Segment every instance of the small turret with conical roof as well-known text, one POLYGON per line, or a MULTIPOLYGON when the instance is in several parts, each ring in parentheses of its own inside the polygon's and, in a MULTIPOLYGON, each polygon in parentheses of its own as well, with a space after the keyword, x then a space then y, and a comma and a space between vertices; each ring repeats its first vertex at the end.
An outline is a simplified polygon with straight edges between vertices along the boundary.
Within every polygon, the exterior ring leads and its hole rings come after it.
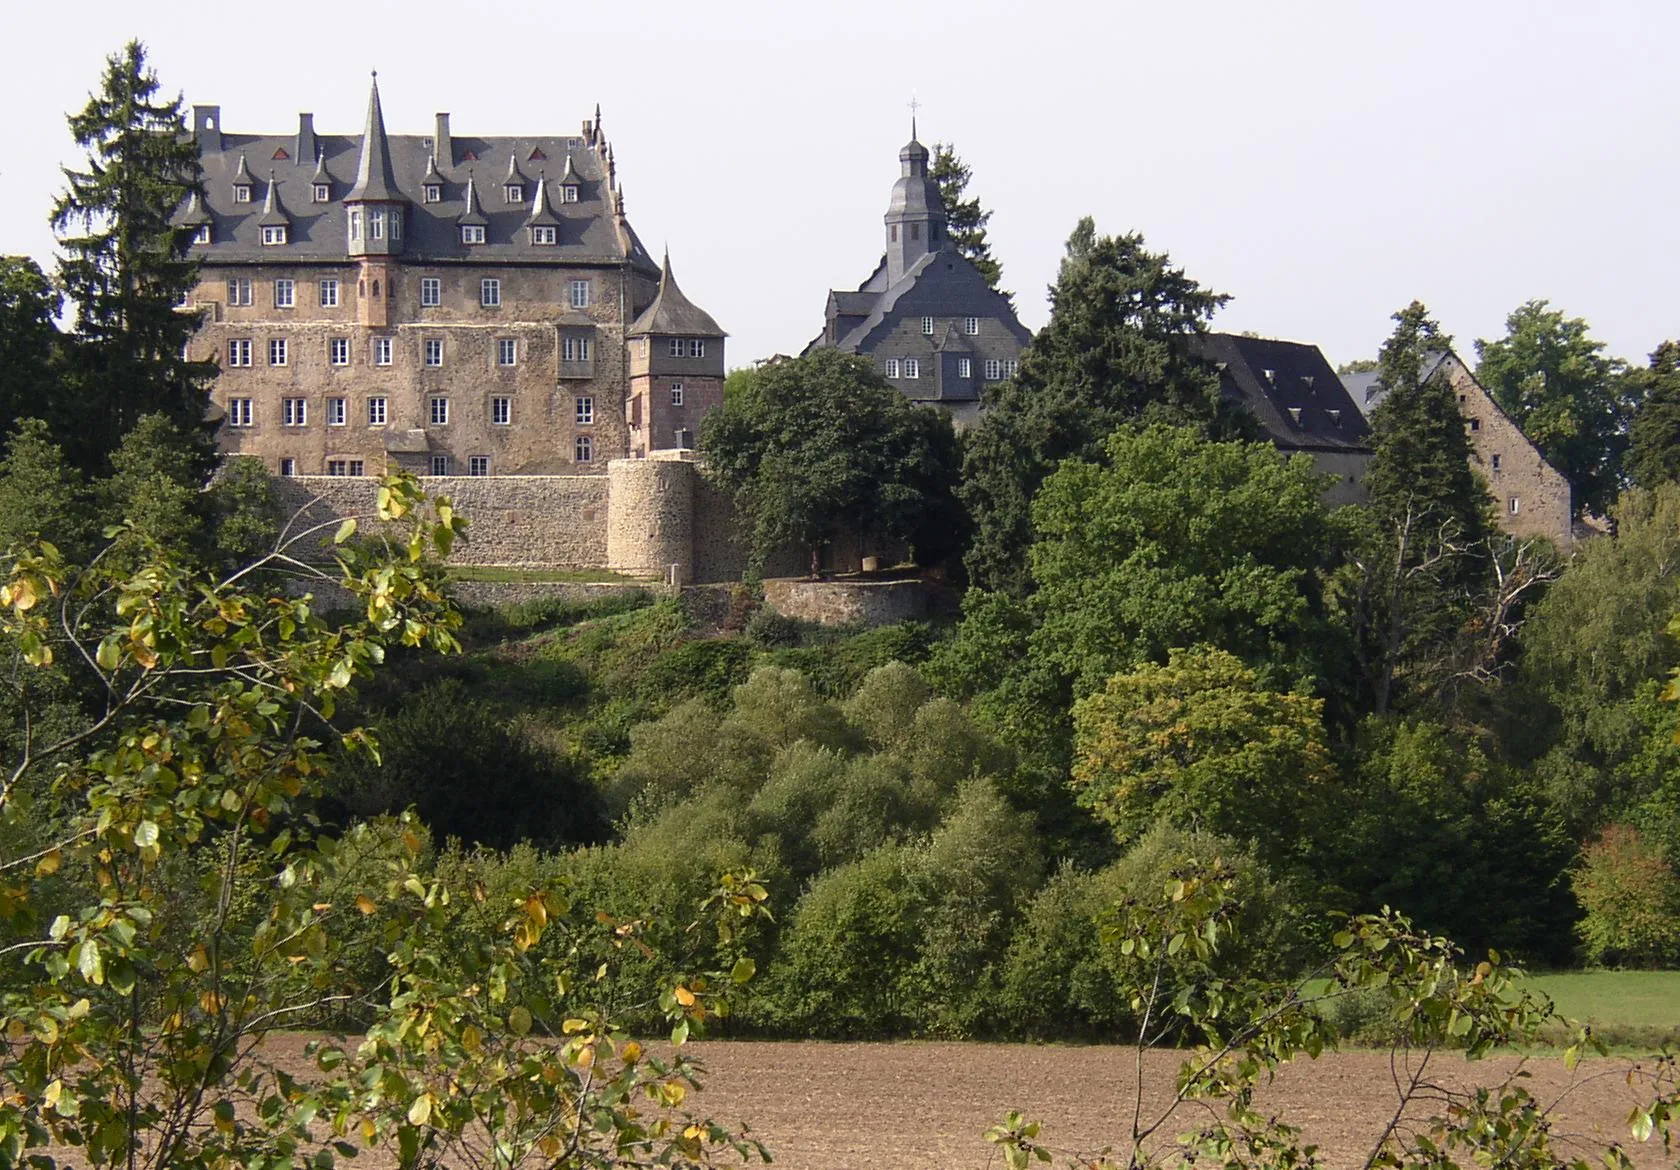
POLYGON ((630 393, 628 408, 633 455, 644 456, 656 450, 691 447, 703 414, 722 404, 725 334, 709 314, 691 302, 676 283, 667 249, 655 298, 625 333, 630 343, 630 393))
POLYGON ((943 247, 947 236, 947 217, 937 183, 929 173, 929 151, 918 140, 913 116, 911 140, 900 150, 901 175, 895 184, 884 220, 887 229, 886 254, 888 285, 894 284, 924 256, 943 247))
POLYGON ((280 202, 278 195, 278 185, 272 168, 269 173, 267 188, 263 208, 258 221, 263 230, 262 237, 264 245, 284 244, 288 242, 290 220, 280 202))
POLYGON ((559 231, 562 221, 549 205, 547 190, 546 172, 539 171, 531 204, 531 210, 526 220, 530 243, 534 245, 553 245, 559 243, 559 231))
POLYGON ((457 223, 462 226, 486 227, 489 221, 480 208, 473 169, 469 168, 463 192, 463 208, 457 218, 457 223))
POLYGON ((369 104, 354 184, 343 200, 348 209, 348 251, 352 257, 394 255, 402 251, 403 227, 408 200, 401 194, 395 179, 389 143, 384 125, 376 72, 370 88, 369 104))

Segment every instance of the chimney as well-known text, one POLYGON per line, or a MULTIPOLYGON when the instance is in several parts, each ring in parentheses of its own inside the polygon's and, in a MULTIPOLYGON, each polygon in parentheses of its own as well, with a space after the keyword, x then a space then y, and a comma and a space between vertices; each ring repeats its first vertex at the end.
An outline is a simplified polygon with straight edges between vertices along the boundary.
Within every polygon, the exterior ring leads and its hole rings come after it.
POLYGON ((317 146, 312 113, 298 113, 299 124, 294 158, 299 165, 306 163, 313 164, 317 156, 317 146))
POLYGON ((455 165, 449 121, 450 116, 448 112, 439 112, 435 116, 434 154, 441 168, 450 168, 455 165))
POLYGON ((219 152, 222 148, 220 122, 220 107, 216 105, 194 105, 192 109, 194 135, 199 144, 201 151, 210 151, 219 152))

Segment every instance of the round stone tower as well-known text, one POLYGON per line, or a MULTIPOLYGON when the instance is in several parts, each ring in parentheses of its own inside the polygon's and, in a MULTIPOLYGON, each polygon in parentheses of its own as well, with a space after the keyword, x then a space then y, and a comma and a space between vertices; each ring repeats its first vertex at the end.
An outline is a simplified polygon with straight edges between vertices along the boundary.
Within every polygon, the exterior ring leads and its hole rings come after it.
POLYGON ((644 459, 622 459, 609 462, 609 495, 607 513, 607 567, 614 571, 640 576, 654 576, 683 585, 692 579, 695 481, 698 474, 691 451, 672 450, 656 452, 644 459))

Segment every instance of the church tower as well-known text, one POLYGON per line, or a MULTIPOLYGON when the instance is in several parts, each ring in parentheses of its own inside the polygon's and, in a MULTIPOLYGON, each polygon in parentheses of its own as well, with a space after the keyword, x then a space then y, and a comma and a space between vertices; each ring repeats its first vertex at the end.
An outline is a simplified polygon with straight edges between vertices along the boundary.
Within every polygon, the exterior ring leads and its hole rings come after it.
POLYGON ((937 183, 929 174, 930 151, 917 140, 914 119, 911 139, 900 151, 902 174, 893 187, 891 201, 884 217, 886 228, 886 260, 888 285, 896 284, 924 255, 943 249, 947 239, 947 219, 937 183))

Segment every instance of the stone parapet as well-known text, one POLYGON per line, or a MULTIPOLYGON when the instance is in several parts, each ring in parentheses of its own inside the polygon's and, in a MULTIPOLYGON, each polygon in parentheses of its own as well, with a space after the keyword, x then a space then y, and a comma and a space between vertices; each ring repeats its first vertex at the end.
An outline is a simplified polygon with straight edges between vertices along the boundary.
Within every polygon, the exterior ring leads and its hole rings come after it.
POLYGON ((764 582, 765 607, 783 616, 830 626, 858 625, 872 627, 922 619, 927 614, 927 596, 925 586, 920 580, 866 581, 771 579, 764 582))

